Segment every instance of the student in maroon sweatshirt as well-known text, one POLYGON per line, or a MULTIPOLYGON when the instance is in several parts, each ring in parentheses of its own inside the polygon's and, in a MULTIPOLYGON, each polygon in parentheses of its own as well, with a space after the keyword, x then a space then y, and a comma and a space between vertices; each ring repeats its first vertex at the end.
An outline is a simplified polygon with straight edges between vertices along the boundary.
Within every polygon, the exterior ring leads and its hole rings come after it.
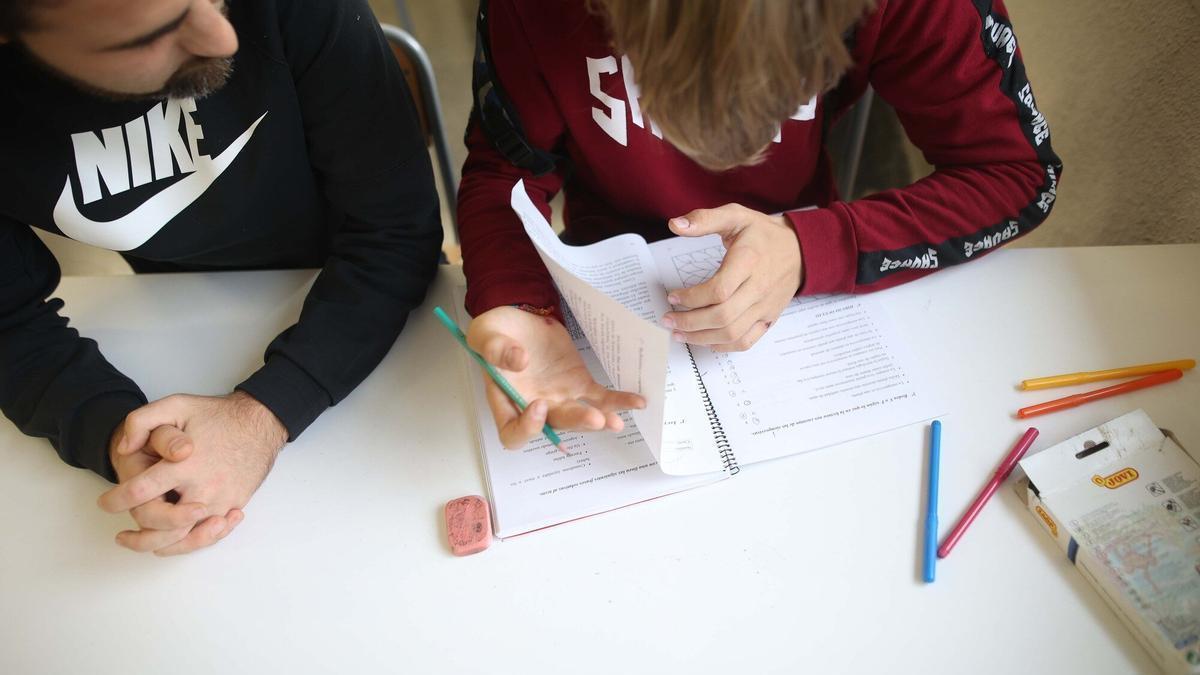
POLYGON ((707 283, 673 292, 672 304, 688 308, 662 317, 677 339, 722 350, 746 350, 760 338, 796 294, 878 291, 978 257, 1042 224, 1054 201, 1063 166, 1051 147, 1047 123, 1037 108, 1004 6, 1000 0, 662 0, 495 0, 487 4, 485 28, 491 69, 529 146, 559 158, 553 169, 540 174, 514 164, 511 140, 499 141, 472 116, 458 210, 472 324, 468 339, 533 402, 522 415, 489 383, 489 400, 504 444, 513 448, 537 435, 544 422, 563 429, 620 430, 619 410, 642 404, 634 394, 606 391, 590 378, 560 321, 554 284, 508 204, 513 183, 522 178, 535 204, 548 215, 551 197, 565 190, 565 240, 581 245, 630 231, 651 239, 721 233, 729 250, 719 272, 707 283), (908 135, 937 170, 910 186, 849 202, 839 200, 823 141, 830 126, 870 85, 895 108, 908 135))

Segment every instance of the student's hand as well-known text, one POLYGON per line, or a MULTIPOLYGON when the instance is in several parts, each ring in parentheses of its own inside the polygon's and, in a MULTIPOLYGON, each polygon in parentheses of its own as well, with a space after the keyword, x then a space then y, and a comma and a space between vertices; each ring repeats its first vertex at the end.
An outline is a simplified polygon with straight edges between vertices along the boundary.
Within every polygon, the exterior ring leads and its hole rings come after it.
POLYGON ((718 208, 697 210, 669 221, 670 230, 681 236, 694 237, 715 233, 720 234, 727 251, 720 267, 713 277, 699 285, 670 292, 669 303, 686 310, 668 312, 662 319, 677 341, 711 346, 715 351, 744 351, 754 345, 777 319, 797 293, 803 281, 803 265, 799 241, 792 225, 785 216, 770 216, 736 204, 730 204, 718 208))
POLYGON ((210 545, 229 534, 243 519, 242 509, 265 478, 288 436, 285 428, 266 407, 242 391, 221 397, 173 395, 133 411, 114 435, 116 443, 112 456, 120 484, 100 497, 99 506, 111 513, 130 511, 142 529, 121 532, 116 539, 120 545, 139 551, 154 551, 158 556, 185 553, 210 545))
POLYGON ((516 449, 541 434, 547 420, 554 429, 577 431, 622 430, 623 422, 617 413, 622 410, 645 407, 645 401, 637 394, 609 390, 596 382, 587 369, 564 326, 554 318, 540 316, 512 307, 498 307, 481 314, 471 322, 468 332, 468 344, 501 372, 529 404, 522 414, 497 385, 485 376, 487 399, 505 448, 516 449))

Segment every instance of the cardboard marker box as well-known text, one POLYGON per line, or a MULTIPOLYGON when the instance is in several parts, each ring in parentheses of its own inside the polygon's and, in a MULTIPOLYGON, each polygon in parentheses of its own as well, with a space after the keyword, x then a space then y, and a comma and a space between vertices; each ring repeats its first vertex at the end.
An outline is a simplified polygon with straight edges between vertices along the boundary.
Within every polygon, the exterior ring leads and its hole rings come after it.
POLYGON ((1141 409, 1115 419, 1023 460, 1020 465, 1026 475, 1015 486, 1038 523, 1054 540, 1159 665, 1168 673, 1200 674, 1200 465, 1169 432, 1162 432, 1141 409))

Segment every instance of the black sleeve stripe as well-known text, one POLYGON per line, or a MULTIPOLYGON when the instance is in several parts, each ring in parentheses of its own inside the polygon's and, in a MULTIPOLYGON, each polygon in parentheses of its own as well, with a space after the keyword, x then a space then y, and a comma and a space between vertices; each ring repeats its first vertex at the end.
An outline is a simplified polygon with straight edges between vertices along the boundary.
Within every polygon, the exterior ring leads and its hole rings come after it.
POLYGON ((1015 103, 1022 132, 1034 151, 1044 170, 1044 179, 1033 199, 1015 215, 969 234, 934 243, 921 243, 899 249, 863 252, 859 254, 857 285, 871 284, 898 270, 907 269, 935 269, 962 263, 1007 241, 1033 230, 1046 219, 1055 201, 1058 181, 1062 171, 1062 162, 1052 149, 1048 124, 1037 107, 1023 62, 1016 55, 1016 38, 1008 19, 992 11, 992 0, 972 0, 982 19, 981 43, 987 56, 998 64, 1002 71, 1000 86, 1002 93, 1015 103))

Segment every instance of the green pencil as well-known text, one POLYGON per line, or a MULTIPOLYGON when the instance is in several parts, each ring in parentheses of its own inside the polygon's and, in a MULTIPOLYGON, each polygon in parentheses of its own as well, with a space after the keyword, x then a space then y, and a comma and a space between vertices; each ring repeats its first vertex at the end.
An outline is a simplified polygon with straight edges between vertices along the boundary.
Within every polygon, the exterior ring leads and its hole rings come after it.
MULTIPOLYGON (((522 412, 527 408, 528 404, 519 392, 485 359, 468 345, 466 336, 454 320, 449 317, 441 307, 434 307, 434 314, 444 326, 448 329, 458 342, 481 366, 489 376, 518 408, 522 412)), ((547 422, 543 427, 543 433, 548 440, 564 454, 568 454, 562 445, 562 440, 547 422)))

